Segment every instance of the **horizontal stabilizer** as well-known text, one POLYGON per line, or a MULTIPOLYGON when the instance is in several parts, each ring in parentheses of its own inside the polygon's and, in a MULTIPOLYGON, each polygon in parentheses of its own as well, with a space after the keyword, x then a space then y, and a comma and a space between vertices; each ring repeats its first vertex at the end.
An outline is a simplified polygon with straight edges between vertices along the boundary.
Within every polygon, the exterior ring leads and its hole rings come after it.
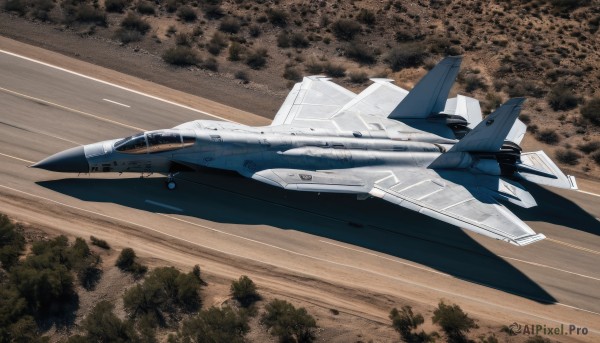
POLYGON ((528 181, 539 184, 568 189, 577 189, 576 181, 574 177, 565 175, 547 155, 542 150, 537 152, 529 152, 521 154, 521 163, 517 163, 517 170, 519 175, 528 181))
POLYGON ((458 56, 454 56, 445 58, 423 77, 409 93, 391 113, 388 117, 392 119, 417 118, 425 118, 433 114, 437 114, 443 111, 451 88, 454 83, 459 71, 462 57, 458 56))

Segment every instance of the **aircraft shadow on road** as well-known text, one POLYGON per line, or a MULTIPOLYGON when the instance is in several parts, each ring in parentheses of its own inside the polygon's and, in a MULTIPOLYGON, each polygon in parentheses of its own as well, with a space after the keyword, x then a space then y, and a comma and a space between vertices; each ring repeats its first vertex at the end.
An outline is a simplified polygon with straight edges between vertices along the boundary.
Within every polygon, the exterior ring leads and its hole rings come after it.
MULTIPOLYGON (((338 194, 322 194, 285 191, 234 175, 207 171, 182 174, 175 191, 167 191, 161 178, 148 178, 144 179, 124 177, 111 179, 75 178, 38 182, 43 187, 86 201, 115 203, 120 205, 152 212, 178 214, 227 224, 266 225, 287 230, 294 230, 369 249, 427 266, 458 278, 544 303, 555 303, 556 299, 526 275, 455 227, 377 199, 358 201, 355 196, 338 194), (183 213, 147 203, 148 199, 183 209, 183 213)), ((527 220, 553 220, 554 223, 573 227, 573 223, 558 215, 546 216, 556 205, 571 218, 579 217, 581 222, 574 228, 598 234, 596 220, 592 226, 585 217, 592 217, 572 202, 537 186, 533 194, 551 205, 542 205, 540 211, 532 214, 517 213, 527 220)), ((356 251, 356 259, 361 258, 361 253, 356 251)), ((507 245, 508 249, 520 249, 507 245)))
POLYGON ((527 221, 541 221, 570 228, 600 236, 600 221, 573 202, 551 191, 536 184, 530 183, 523 184, 536 200, 538 205, 535 207, 526 209, 507 203, 507 207, 520 218, 527 221))

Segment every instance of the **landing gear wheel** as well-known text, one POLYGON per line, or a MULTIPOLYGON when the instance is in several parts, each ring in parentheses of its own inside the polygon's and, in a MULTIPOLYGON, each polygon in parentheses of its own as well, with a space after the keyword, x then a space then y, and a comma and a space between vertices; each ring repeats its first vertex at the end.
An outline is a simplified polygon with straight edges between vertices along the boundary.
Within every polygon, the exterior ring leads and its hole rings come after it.
POLYGON ((167 181, 166 183, 167 189, 172 190, 174 190, 176 187, 176 182, 174 181, 167 181))

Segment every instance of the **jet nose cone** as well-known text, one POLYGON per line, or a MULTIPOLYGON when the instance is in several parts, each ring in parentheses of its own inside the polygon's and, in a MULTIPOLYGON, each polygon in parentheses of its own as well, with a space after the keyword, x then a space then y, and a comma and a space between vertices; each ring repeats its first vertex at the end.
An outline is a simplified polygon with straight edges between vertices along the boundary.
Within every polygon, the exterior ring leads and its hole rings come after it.
POLYGON ((48 157, 39 162, 32 165, 31 167, 57 172, 69 172, 78 173, 82 172, 86 173, 89 172, 89 165, 85 155, 83 145, 78 147, 72 148, 58 153, 48 157))

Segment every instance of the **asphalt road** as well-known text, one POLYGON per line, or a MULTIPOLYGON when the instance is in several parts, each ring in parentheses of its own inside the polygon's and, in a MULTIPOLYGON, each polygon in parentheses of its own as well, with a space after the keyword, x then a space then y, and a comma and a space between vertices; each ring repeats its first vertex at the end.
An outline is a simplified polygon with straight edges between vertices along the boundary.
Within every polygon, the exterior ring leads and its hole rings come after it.
MULTIPOLYGON (((141 178, 137 175, 68 175, 27 168, 30 164, 56 152, 78 145, 130 135, 138 131, 172 127, 192 119, 217 119, 207 114, 4 53, 0 51, 0 212, 32 219, 36 211, 52 213, 66 225, 76 215, 122 223, 131 229, 245 259, 345 287, 359 287, 377 295, 397 295, 434 305, 441 298, 450 299, 491 322, 509 325, 513 322, 554 325, 571 323, 590 329, 588 335, 567 338, 588 341, 600 340, 600 195, 551 189, 531 185, 530 189, 540 205, 532 209, 511 208, 537 232, 544 233, 549 239, 524 247, 517 247, 476 235, 375 199, 357 201, 353 196, 286 192, 234 175, 210 171, 194 174, 180 174, 177 191, 166 191, 160 177, 141 178)), ((227 118, 227 107, 223 106, 217 116, 227 118)))

